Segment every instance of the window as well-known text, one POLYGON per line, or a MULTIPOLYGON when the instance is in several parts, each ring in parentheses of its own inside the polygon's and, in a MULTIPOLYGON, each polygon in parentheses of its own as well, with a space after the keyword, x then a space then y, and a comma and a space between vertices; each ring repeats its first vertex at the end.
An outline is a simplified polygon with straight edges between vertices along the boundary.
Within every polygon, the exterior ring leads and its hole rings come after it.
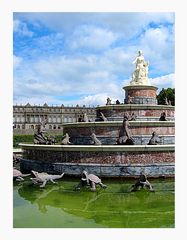
POLYGON ((21 122, 24 122, 25 120, 24 116, 21 117, 21 122))
POLYGON ((61 122, 61 118, 59 116, 57 119, 58 124, 59 123, 61 122))
POLYGON ((56 116, 53 116, 53 123, 56 123, 56 116))

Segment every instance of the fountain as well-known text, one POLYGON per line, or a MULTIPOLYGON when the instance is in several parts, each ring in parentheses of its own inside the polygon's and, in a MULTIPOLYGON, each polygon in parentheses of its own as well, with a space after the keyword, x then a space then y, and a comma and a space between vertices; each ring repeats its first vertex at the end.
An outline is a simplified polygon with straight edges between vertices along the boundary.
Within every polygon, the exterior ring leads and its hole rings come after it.
POLYGON ((132 75, 132 79, 129 84, 123 88, 125 92, 124 104, 117 103, 113 105, 108 97, 106 106, 100 106, 96 108, 97 116, 95 123, 87 121, 74 123, 68 123, 63 125, 63 133, 70 137, 71 144, 57 145, 27 144, 20 144, 23 151, 23 156, 20 163, 21 172, 29 172, 33 170, 40 172, 47 172, 51 174, 58 174, 63 172, 67 175, 74 176, 80 176, 83 170, 93 173, 101 177, 138 177, 142 171, 149 177, 169 177, 174 176, 174 171, 175 167, 174 162, 175 157, 174 134, 175 129, 174 118, 174 106, 168 105, 158 105, 156 97, 157 87, 150 85, 148 77, 148 63, 144 59, 142 51, 139 51, 137 57, 134 61, 136 68, 132 75), (119 134, 122 128, 126 128, 128 137, 129 132, 133 140, 130 145, 123 143, 119 145, 119 134), (158 140, 153 144, 148 144, 152 136, 156 134, 158 140), (127 117, 128 123, 128 127, 124 125, 124 117, 127 117), (164 121, 159 119, 164 112, 164 121))

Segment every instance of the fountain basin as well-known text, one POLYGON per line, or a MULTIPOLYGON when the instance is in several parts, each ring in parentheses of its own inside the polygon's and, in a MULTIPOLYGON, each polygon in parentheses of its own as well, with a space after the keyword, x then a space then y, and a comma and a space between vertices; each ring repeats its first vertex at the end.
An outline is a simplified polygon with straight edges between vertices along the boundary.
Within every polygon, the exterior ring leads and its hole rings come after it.
POLYGON ((98 176, 111 177, 135 177, 139 175, 142 170, 149 176, 154 177, 163 176, 174 176, 174 162, 175 160, 174 145, 133 145, 129 146, 121 145, 110 146, 106 145, 97 146, 79 145, 44 145, 24 144, 20 144, 23 150, 23 157, 21 160, 20 167, 23 172, 28 172, 32 170, 43 171, 54 174, 64 172, 68 175, 79 176, 83 170, 97 174, 98 176))
MULTIPOLYGON (((91 144, 90 134, 95 133, 98 139, 104 144, 114 145, 119 135, 119 131, 122 125, 122 121, 108 121, 106 122, 91 122, 71 123, 63 125, 64 133, 68 133, 70 137, 70 141, 74 144, 82 145, 86 145, 91 144)), ((138 121, 129 121, 131 133, 136 145, 143 144, 147 144, 151 136, 154 131, 159 135, 160 139, 160 144, 174 144, 175 138, 174 133, 175 135, 175 123, 172 121, 152 121, 148 122, 138 121)))
POLYGON ((141 104, 122 104, 116 105, 118 104, 111 104, 113 105, 100 106, 96 108, 97 112, 97 117, 99 117, 101 111, 104 115, 104 116, 108 118, 108 120, 112 120, 114 118, 119 118, 123 119, 124 114, 132 115, 130 114, 134 113, 138 118, 140 117, 147 118, 151 117, 150 118, 156 119, 154 118, 159 118, 162 112, 165 112, 166 114, 166 118, 173 119, 174 121, 175 112, 175 108, 174 106, 166 105, 161 105, 141 104))

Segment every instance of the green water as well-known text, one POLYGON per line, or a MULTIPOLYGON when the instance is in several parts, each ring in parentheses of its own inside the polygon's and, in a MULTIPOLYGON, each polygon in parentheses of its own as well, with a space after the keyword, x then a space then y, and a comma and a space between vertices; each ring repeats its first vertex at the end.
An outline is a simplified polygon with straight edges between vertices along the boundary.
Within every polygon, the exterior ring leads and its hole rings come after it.
POLYGON ((16 228, 174 228, 174 180, 151 180, 155 190, 155 192, 149 192, 143 189, 137 192, 129 192, 131 185, 135 182, 121 179, 117 181, 107 179, 102 181, 108 185, 107 189, 102 189, 98 186, 96 192, 92 192, 88 189, 85 189, 80 192, 73 191, 74 186, 78 183, 78 179, 66 179, 58 180, 58 184, 48 183, 44 189, 40 189, 39 186, 33 186, 27 177, 24 182, 14 183, 14 190, 13 201, 14 205, 13 212, 13 226, 16 228))

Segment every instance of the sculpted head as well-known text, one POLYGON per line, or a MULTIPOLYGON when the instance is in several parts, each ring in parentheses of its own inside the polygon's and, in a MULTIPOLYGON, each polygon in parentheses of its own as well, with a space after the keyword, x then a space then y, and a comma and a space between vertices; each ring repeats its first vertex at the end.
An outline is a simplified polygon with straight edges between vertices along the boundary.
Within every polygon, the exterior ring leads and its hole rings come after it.
POLYGON ((139 56, 143 55, 143 51, 141 50, 139 50, 138 53, 139 56))

